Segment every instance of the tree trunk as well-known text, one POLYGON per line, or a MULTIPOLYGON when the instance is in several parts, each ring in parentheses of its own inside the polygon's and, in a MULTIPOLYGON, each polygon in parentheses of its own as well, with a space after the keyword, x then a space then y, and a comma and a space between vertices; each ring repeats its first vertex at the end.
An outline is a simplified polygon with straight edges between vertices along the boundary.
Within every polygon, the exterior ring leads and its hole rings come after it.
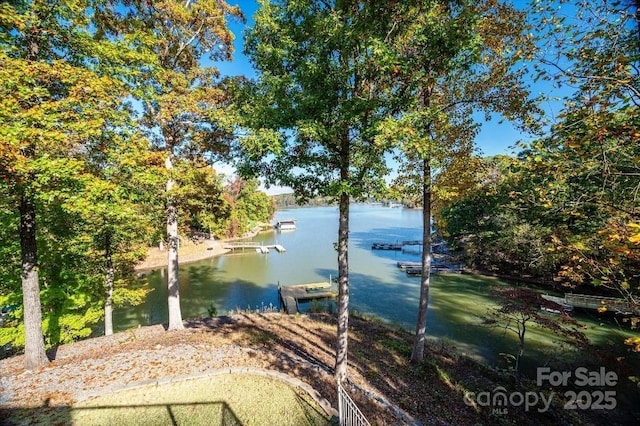
MULTIPOLYGON (((182 320, 179 296, 179 275, 178 250, 179 246, 178 227, 178 212, 172 192, 175 183, 171 176, 166 183, 167 199, 166 211, 167 217, 166 229, 168 244, 168 265, 167 269, 168 295, 169 330, 182 329, 184 328, 182 320)), ((165 166, 170 174, 173 168, 171 156, 170 154, 165 161, 165 166)))
POLYGON ((524 354, 525 346, 526 320, 521 323, 522 326, 518 333, 519 341, 519 346, 517 355, 515 361, 514 374, 517 388, 520 389, 521 379, 521 371, 520 373, 521 365, 521 359, 524 354))
POLYGON ((635 2, 636 6, 636 10, 635 14, 637 27, 638 37, 639 41, 640 39, 640 0, 636 0, 635 2))
POLYGON ((431 176, 430 159, 423 160, 423 236, 422 267, 421 284, 418 314, 414 344, 411 356, 411 361, 415 363, 419 363, 423 361, 424 355, 426 328, 429 297, 431 264, 431 194, 431 176))
POLYGON ((338 251, 338 320, 335 375, 339 384, 346 379, 347 371, 348 338, 349 302, 348 254, 349 222, 349 206, 350 200, 348 194, 342 193, 340 197, 339 212, 338 251))
MULTIPOLYGON (((25 369, 30 370, 44 366, 49 363, 45 350, 42 328, 42 317, 38 271, 37 266, 36 221, 36 208, 34 199, 27 189, 22 186, 20 197, 20 231, 21 253, 21 277, 23 297, 23 316, 25 332, 25 354, 24 363, 25 369)), ((28 49, 27 59, 33 61, 37 60, 39 48, 37 41, 36 30, 27 37, 28 49)), ((24 148, 23 155, 30 160, 35 157, 35 144, 33 143, 24 148)), ((34 176, 30 175, 27 179, 32 180, 34 176)))
POLYGON ((106 267, 105 276, 105 304, 104 308, 105 320, 105 335, 113 335, 113 320, 112 309, 114 278, 114 271, 111 247, 111 237, 108 233, 105 239, 105 269, 106 267))
POLYGON ((45 350, 42 328, 42 318, 38 272, 37 267, 36 222, 36 211, 35 204, 31 196, 23 192, 20 202, 20 231, 22 266, 21 278, 22 282, 25 337, 25 350, 24 367, 28 370, 39 368, 49 363, 45 350))

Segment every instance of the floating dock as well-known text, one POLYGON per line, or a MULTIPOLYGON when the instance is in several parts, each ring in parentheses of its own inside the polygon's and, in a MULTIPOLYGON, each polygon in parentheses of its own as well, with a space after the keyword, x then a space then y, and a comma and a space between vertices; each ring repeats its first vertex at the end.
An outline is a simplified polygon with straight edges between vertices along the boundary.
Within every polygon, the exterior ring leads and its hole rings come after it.
POLYGON ((422 246, 422 240, 407 240, 400 242, 393 243, 383 242, 373 242, 371 248, 375 250, 403 250, 404 246, 422 246))
POLYGON ((222 247, 233 251, 237 250, 241 250, 252 249, 259 253, 267 254, 272 249, 273 249, 280 253, 287 251, 281 244, 264 245, 258 242, 228 242, 222 247))
POLYGON ((333 289, 331 282, 318 282, 312 283, 287 286, 278 286, 278 291, 280 298, 285 310, 288 314, 294 314, 299 312, 299 301, 305 301, 317 299, 329 299, 337 297, 338 293, 337 291, 333 289))
POLYGON ((402 244, 387 243, 383 243, 373 242, 371 248, 374 250, 402 250, 402 244))
MULTIPOLYGON (((376 242, 372 243, 372 249, 389 250, 402 250, 406 247, 411 246, 419 246, 419 250, 422 250, 423 240, 405 240, 403 241, 394 243, 382 242, 376 242)), ((448 248, 444 242, 431 242, 431 252, 440 252, 444 253, 448 252, 448 248)))
POLYGON ((411 268, 421 268, 422 264, 421 262, 409 261, 398 261, 397 263, 397 267, 404 270, 404 269, 411 268))
POLYGON ((556 303, 566 309, 570 309, 577 308, 597 310, 603 308, 609 311, 623 314, 634 315, 640 315, 640 306, 627 300, 618 298, 594 296, 582 294, 565 293, 564 298, 557 297, 546 295, 542 295, 543 299, 556 303))
MULTIPOLYGON (((457 268, 452 265, 443 265, 437 264, 439 265, 431 265, 431 273, 461 273, 461 270, 458 266, 457 268)), ((405 271, 408 276, 417 276, 422 275, 422 267, 420 263, 418 266, 408 266, 404 268, 405 271)))

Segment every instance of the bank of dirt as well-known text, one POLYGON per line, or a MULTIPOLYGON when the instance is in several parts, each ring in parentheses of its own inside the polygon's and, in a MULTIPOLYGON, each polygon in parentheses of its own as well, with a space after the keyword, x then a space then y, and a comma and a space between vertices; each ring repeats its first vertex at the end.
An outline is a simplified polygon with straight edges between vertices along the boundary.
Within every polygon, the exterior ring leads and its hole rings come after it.
MULTIPOLYGON (((266 223, 261 223, 245 235, 240 238, 221 239, 204 239, 192 240, 188 238, 181 238, 178 253, 178 258, 179 264, 185 264, 208 259, 228 253, 230 250, 224 248, 225 242, 229 241, 249 239, 253 237, 263 230, 268 229, 272 229, 270 224, 266 223)), ((142 272, 166 267, 168 260, 166 247, 155 246, 147 248, 147 254, 144 260, 137 264, 134 269, 138 272, 142 272)))
MULTIPOLYGON (((224 248, 224 242, 220 240, 207 240, 200 242, 194 242, 187 240, 181 243, 178 253, 179 264, 185 264, 207 259, 225 254, 230 250, 224 248)), ((165 248, 153 247, 147 248, 147 256, 143 261, 136 265, 135 270, 139 272, 163 268, 167 266, 167 251, 165 248)))

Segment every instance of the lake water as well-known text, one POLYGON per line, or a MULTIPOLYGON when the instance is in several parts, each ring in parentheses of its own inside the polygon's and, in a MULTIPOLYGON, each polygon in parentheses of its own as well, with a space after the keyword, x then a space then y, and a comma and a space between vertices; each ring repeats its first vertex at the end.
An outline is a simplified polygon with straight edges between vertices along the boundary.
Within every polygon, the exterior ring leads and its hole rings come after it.
MULTIPOLYGON (((260 254, 250 250, 180 266, 180 294, 183 319, 208 316, 208 309, 213 305, 220 316, 238 308, 254 310, 263 306, 279 306, 277 286, 324 281, 337 276, 337 254, 333 246, 337 241, 338 207, 315 207, 279 211, 274 219, 296 218, 298 228, 293 231, 269 231, 258 234, 253 240, 268 244, 282 244, 287 250, 283 253, 260 254)), ((407 246, 405 251, 388 251, 370 250, 373 242, 396 242, 421 239, 422 211, 369 205, 352 205, 350 216, 349 266, 350 270, 350 308, 361 313, 372 314, 385 321, 413 331, 416 322, 420 277, 409 277, 395 266, 398 260, 420 261, 419 246, 407 246)), ((431 338, 456 347, 461 352, 491 362, 498 361, 501 352, 514 353, 515 339, 501 331, 484 327, 479 318, 493 304, 487 294, 491 286, 504 284, 491 278, 467 275, 432 275, 427 331, 431 338)), ((168 322, 165 270, 151 272, 149 278, 151 291, 144 304, 134 307, 116 309, 114 313, 114 329, 120 331, 135 327, 168 322)), ((533 348, 527 352, 534 357, 544 357, 554 340, 532 328, 527 338, 533 348)), ((597 319, 584 318, 597 340, 621 339, 614 328, 602 328, 597 319)))

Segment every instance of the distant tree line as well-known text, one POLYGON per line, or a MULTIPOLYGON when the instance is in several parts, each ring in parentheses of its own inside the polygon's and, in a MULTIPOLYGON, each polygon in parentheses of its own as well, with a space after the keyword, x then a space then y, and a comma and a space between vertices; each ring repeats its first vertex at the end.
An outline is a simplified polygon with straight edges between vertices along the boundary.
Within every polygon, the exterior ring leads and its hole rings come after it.
POLYGON ((322 206, 335 205, 335 201, 330 197, 325 197, 321 196, 310 198, 306 200, 301 200, 297 198, 294 193, 289 193, 285 194, 281 194, 275 195, 271 197, 275 206, 279 209, 307 206, 322 206))

